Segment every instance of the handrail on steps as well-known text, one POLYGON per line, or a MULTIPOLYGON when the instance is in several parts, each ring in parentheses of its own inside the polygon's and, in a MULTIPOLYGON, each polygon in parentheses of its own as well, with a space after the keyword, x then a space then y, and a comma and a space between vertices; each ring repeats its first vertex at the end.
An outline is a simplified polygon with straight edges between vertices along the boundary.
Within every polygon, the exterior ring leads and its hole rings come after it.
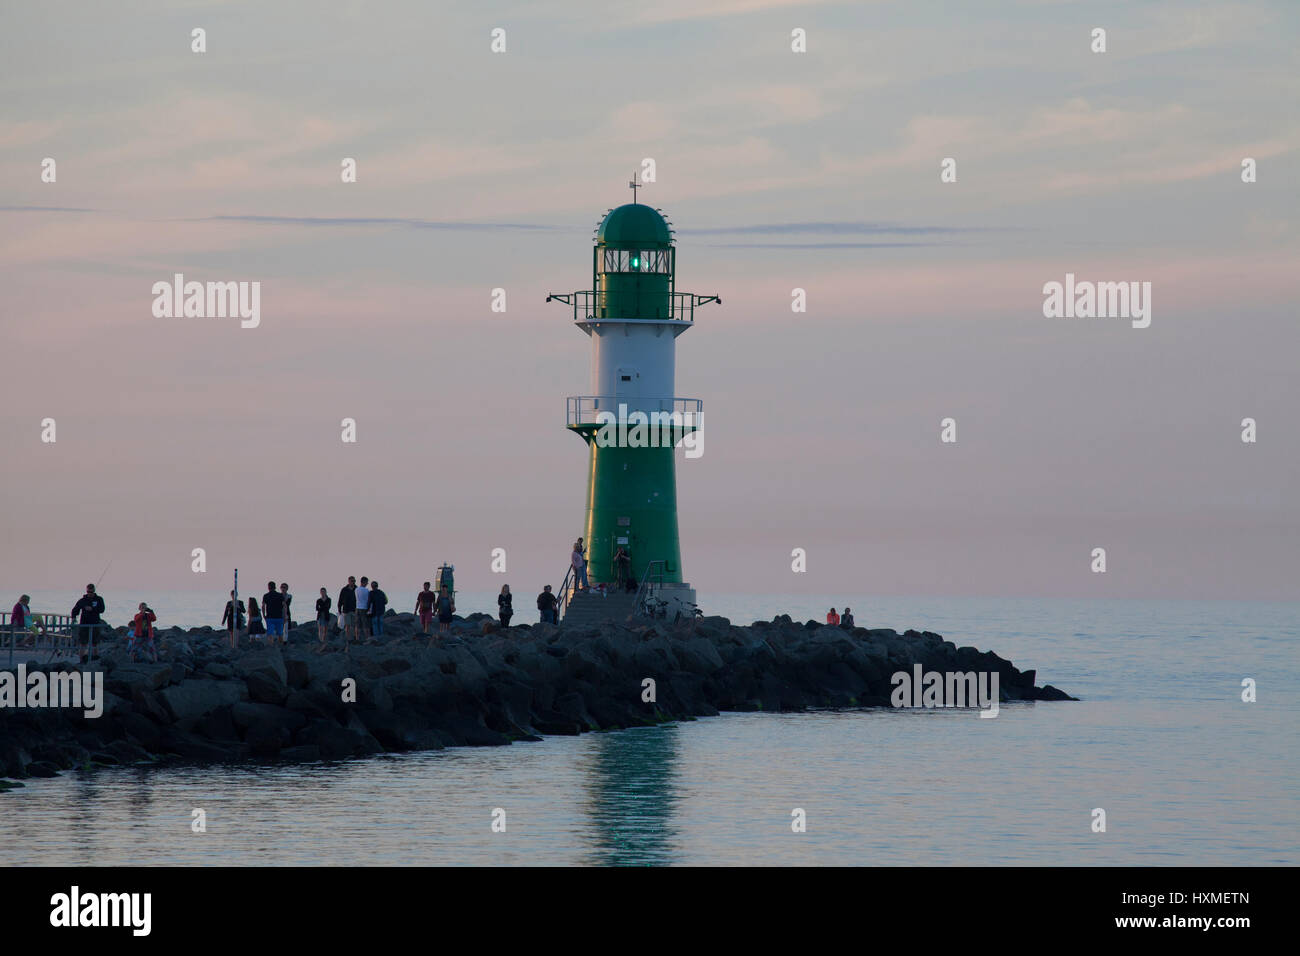
POLYGON ((571 563, 560 587, 559 602, 557 608, 557 622, 563 619, 564 614, 566 610, 571 592, 570 587, 570 583, 573 579, 574 575, 574 569, 571 563))
POLYGON ((645 602, 651 578, 653 573, 656 583, 662 585, 665 561, 661 559, 650 561, 647 565, 646 570, 641 580, 633 607, 633 616, 648 616, 645 606, 645 602))

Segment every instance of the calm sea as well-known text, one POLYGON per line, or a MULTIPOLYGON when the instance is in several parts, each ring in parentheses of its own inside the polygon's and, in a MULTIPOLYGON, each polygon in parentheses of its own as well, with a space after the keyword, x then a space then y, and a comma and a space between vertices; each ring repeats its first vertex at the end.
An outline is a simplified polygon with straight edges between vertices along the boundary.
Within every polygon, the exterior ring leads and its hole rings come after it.
MULTIPOLYGON (((794 715, 735 714, 666 726, 480 749, 462 749, 306 766, 102 770, 28 782, 25 788, 0 796, 0 864, 996 864, 1300 864, 1300 654, 1300 604, 849 597, 860 625, 934 630, 957 643, 993 650, 1083 701, 1005 706, 992 721, 968 712, 824 712, 794 715), (1241 702, 1241 680, 1257 680, 1258 702, 1241 702), (1106 833, 1091 832, 1094 807, 1106 810, 1106 833), (190 831, 195 808, 206 811, 207 832, 190 831), (790 829, 795 807, 806 812, 806 833, 790 829), (505 833, 491 830, 496 809, 505 811, 505 833)), ((705 600, 707 609, 744 623, 780 612, 819 619, 845 596, 732 595, 705 600)), ((182 594, 150 597, 161 623, 217 624, 221 598, 182 594)), ((76 594, 34 594, 33 609, 66 609, 76 594)), ((490 608, 492 595, 464 594, 457 601, 463 609, 490 608)), ((108 596, 113 624, 126 617, 108 596)))

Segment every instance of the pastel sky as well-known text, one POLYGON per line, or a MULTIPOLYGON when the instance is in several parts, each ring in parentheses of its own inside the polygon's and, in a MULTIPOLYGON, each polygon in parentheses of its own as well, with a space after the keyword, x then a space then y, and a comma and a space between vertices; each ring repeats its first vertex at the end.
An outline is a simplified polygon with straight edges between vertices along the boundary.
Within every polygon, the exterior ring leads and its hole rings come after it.
POLYGON ((82 586, 114 559, 113 579, 142 589, 224 589, 233 565, 251 580, 289 578, 299 593, 367 572, 399 595, 453 560, 461 588, 533 591, 558 581, 584 516, 585 447, 563 428, 565 396, 587 391, 589 341, 545 295, 588 286, 592 230, 646 156, 658 167, 641 198, 666 210, 678 229, 678 289, 722 296, 678 342, 678 394, 705 402, 705 453, 678 468, 683 567, 706 607, 710 591, 1296 599, 1300 552, 1299 327, 1300 7, 1292 2, 724 2, 168 2, 8 4, 0 17, 0 328, 4 343, 0 581, 6 592, 82 586), (261 281, 262 325, 242 330, 236 320, 154 318, 151 286, 179 272, 198 280, 261 281), (1120 319, 1044 319, 1042 286, 1065 277, 1152 282, 1152 326, 1139 331, 1120 319), (207 549, 207 578, 190 572, 192 548, 207 549), (508 574, 489 573, 494 547, 507 549, 508 574), (341 158, 357 158, 358 182, 340 182, 341 158), (957 159, 957 183, 940 183, 942 158, 957 159), (1107 574, 1089 571, 1094 547, 1107 548, 1107 574), (942 418, 957 420, 958 442, 939 442, 942 418), (344 416, 358 422, 356 445, 339 441, 344 416), (1107 53, 1090 52, 1092 28, 1107 29, 1107 53), (791 573, 793 548, 807 549, 808 573, 791 573), (192 28, 207 30, 207 53, 190 52, 192 28), (1244 417, 1258 421, 1258 443, 1240 441, 1244 417), (57 160, 57 183, 40 181, 42 158, 57 160), (792 29, 807 30, 807 53, 790 52, 792 29), (492 288, 507 290, 507 312, 490 312, 492 288), (1242 158, 1257 160, 1258 182, 1241 182, 1242 158), (494 27, 506 29, 507 53, 489 51, 494 27), (807 313, 791 313, 793 288, 807 290, 807 313), (57 443, 41 443, 42 419, 56 419, 57 443))

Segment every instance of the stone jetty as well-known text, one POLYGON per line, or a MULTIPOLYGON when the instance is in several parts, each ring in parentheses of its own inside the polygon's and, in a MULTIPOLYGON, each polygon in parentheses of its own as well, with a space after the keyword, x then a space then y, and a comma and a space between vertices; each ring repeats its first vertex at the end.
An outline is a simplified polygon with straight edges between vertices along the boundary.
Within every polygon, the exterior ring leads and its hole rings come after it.
MULTIPOLYGON (((431 648, 413 615, 388 613, 383 637, 344 650, 336 641, 322 650, 313 622, 291 629, 286 647, 230 650, 225 632, 211 628, 159 630, 160 663, 133 663, 126 657, 123 627, 104 643, 100 659, 85 668, 103 674, 103 714, 90 719, 77 709, 0 707, 0 778, 44 777, 65 769, 158 762, 312 761, 457 746, 487 746, 717 715, 721 711, 798 711, 816 708, 890 707, 893 674, 904 671, 997 673, 1001 702, 1073 700, 991 652, 956 645, 931 632, 836 627, 792 621, 787 615, 741 627, 717 616, 675 628, 660 624, 534 625, 501 629, 487 614, 455 619, 452 634, 431 648)), ((75 663, 27 664, 27 672, 81 670, 75 663)))

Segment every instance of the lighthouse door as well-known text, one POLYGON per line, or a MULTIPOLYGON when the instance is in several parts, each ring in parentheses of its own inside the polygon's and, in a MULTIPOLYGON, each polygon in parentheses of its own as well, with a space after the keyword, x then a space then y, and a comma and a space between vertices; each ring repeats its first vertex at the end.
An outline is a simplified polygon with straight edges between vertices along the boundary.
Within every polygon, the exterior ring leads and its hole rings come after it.
MULTIPOLYGON (((630 529, 625 526, 619 528, 611 535, 612 541, 610 552, 611 556, 616 556, 620 547, 627 553, 628 558, 624 566, 625 579, 634 579, 635 571, 633 549, 634 536, 630 534, 630 529)), ((614 582, 619 581, 619 571, 616 559, 611 568, 614 582)))

